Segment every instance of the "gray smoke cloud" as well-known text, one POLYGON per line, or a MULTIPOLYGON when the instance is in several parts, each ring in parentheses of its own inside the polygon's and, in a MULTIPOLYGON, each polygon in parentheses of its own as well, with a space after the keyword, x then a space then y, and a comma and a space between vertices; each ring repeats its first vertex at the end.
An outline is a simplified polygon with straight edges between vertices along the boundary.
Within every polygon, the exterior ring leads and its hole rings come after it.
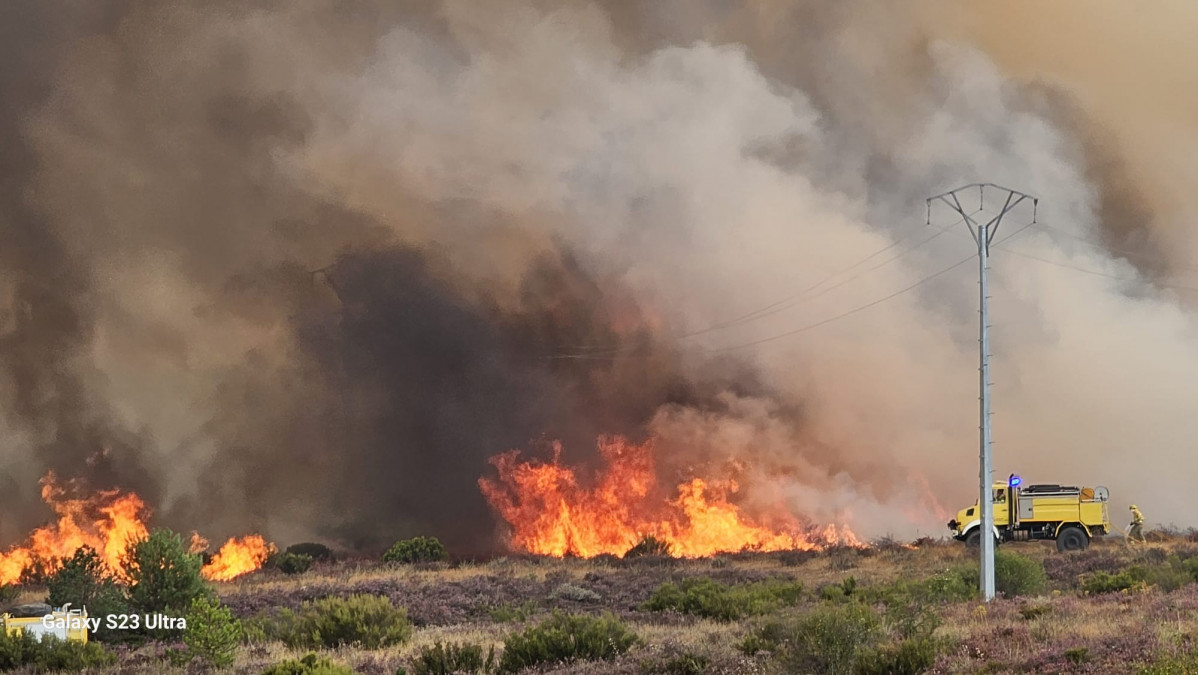
MULTIPOLYGON (((598 434, 654 436, 671 475, 735 461, 748 475, 747 503, 780 504, 812 522, 846 522, 863 535, 940 533, 940 503, 954 509, 976 495, 976 289, 972 262, 919 283, 971 254, 972 241, 943 208, 925 225, 924 197, 978 179, 1039 195, 1041 227, 1024 229, 997 250, 994 263, 996 472, 1045 481, 1109 485, 1119 509, 1133 499, 1152 517, 1186 522, 1185 414, 1191 402, 1193 314, 1183 296, 1176 213, 1156 211, 1141 170, 1102 138, 1113 120, 1094 110, 1081 85, 1020 76, 1002 49, 961 28, 966 18, 893 3, 557 3, 438 1, 404 3, 209 3, 187 6, 115 1, 67 11, 32 2, 2 8, 0 223, 9 244, 0 255, 3 314, 5 505, 21 516, 4 522, 0 535, 12 540, 37 519, 35 480, 46 469, 143 492, 166 523, 224 536, 253 527, 283 542, 315 537, 364 548, 416 533, 435 533, 460 550, 489 550, 500 530, 476 487, 491 454, 562 438, 569 461, 589 461, 598 434), (919 284, 908 292, 823 325, 775 339, 919 284), (792 297, 749 321, 731 321, 792 297)), ((1031 212, 1016 211, 999 237, 1024 226, 1031 212)))

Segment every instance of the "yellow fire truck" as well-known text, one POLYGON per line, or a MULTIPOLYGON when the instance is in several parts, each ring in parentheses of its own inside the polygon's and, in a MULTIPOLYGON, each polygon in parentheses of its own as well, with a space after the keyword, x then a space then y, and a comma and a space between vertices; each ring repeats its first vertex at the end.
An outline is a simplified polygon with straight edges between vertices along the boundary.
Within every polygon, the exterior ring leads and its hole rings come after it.
MULTIPOLYGON (((1055 540, 1058 551, 1085 550, 1093 537, 1107 535, 1111 530, 1108 508, 1109 492, 1105 487, 1080 487, 1052 484, 1022 485, 1018 476, 1012 475, 1007 483, 995 483, 992 487, 994 536, 997 542, 1039 540, 1055 540)), ((956 539, 971 547, 980 545, 980 513, 977 502, 973 506, 960 510, 948 526, 956 539)))

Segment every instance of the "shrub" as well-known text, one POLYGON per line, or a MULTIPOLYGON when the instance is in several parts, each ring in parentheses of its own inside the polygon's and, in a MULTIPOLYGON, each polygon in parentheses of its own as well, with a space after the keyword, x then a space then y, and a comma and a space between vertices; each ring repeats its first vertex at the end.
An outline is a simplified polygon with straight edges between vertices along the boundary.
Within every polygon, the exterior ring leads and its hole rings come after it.
POLYGON ((1096 572, 1083 578, 1080 589, 1086 594, 1099 594, 1123 591, 1141 585, 1145 585, 1144 580, 1145 576, 1143 568, 1133 566, 1114 575, 1101 571, 1096 572))
POLYGON ((903 640, 907 640, 930 637, 940 625, 940 618, 933 609, 916 601, 909 604, 897 604, 888 607, 885 616, 886 622, 894 633, 903 640))
POLYGON ((522 622, 528 619, 536 610, 536 603, 532 601, 528 601, 518 606, 509 603, 492 607, 488 611, 489 616, 493 622, 501 623, 522 622))
POLYGON ((299 659, 293 659, 276 664, 263 671, 261 675, 354 675, 354 671, 350 668, 332 663, 326 659, 319 658, 315 653, 310 653, 299 659))
POLYGON ((1003 551, 995 551, 994 563, 995 589, 1008 597, 1042 594, 1047 587, 1048 581, 1044 567, 1040 562, 1017 554, 1003 551))
POLYGON ((750 633, 739 647, 744 653, 753 654, 759 651, 772 651, 789 672, 850 673, 859 651, 875 639, 879 627, 877 617, 868 606, 857 603, 845 605, 826 605, 796 619, 770 621, 750 633))
POLYGON ((290 546, 285 549, 284 554, 306 555, 319 562, 327 562, 333 560, 333 554, 330 548, 323 544, 311 542, 305 542, 290 546))
POLYGON ((514 673, 524 668, 541 664, 560 663, 578 660, 610 660, 625 652, 639 641, 636 635, 610 613, 601 617, 556 614, 551 618, 522 632, 509 635, 505 641, 499 672, 514 673))
POLYGON ((134 608, 144 612, 182 613, 187 610, 195 599, 212 593, 200 575, 202 563, 199 554, 191 554, 179 535, 166 529, 157 529, 146 538, 130 543, 122 561, 122 567, 130 583, 129 598, 134 608))
POLYGON ((710 662, 708 657, 687 652, 669 658, 661 662, 643 664, 641 670, 648 675, 700 675, 706 672, 710 662))
POLYGON ((467 643, 442 645, 440 641, 431 646, 424 646, 411 663, 412 675, 451 675, 461 673, 474 673, 487 674, 493 672, 495 667, 495 654, 494 647, 490 648, 485 657, 481 646, 467 643))
POLYGON ((408 564, 412 563, 435 562, 448 560, 448 552, 438 539, 430 537, 417 537, 412 539, 397 541, 384 555, 382 561, 392 563, 403 563, 408 564))
POLYGON ((857 656, 853 666, 853 675, 918 675, 930 669, 935 661, 937 653, 935 642, 928 637, 910 639, 876 648, 862 650, 857 656))
POLYGON ((41 640, 23 631, 12 634, 0 630, 0 670, 26 669, 35 672, 58 671, 78 671, 109 666, 116 662, 116 657, 97 643, 85 643, 73 641, 63 641, 51 635, 42 636, 41 640))
POLYGON ((218 668, 225 668, 233 663, 239 643, 245 635, 240 622, 234 618, 229 609, 221 605, 219 600, 202 596, 195 599, 186 617, 186 629, 183 635, 183 641, 187 645, 189 656, 202 658, 218 668))
POLYGON ((287 552, 282 555, 278 560, 276 564, 278 568, 285 574, 290 575, 303 573, 309 570, 314 560, 312 555, 287 552))
POLYGON ((793 605, 801 598, 802 586, 800 582, 777 579, 736 586, 727 586, 706 577, 686 579, 679 585, 667 583, 658 588, 648 600, 639 607, 644 611, 675 611, 725 621, 733 621, 747 616, 766 613, 784 605, 793 605))
POLYGON ((977 596, 980 576, 977 567, 969 565, 962 565, 924 579, 916 581, 901 579, 889 585, 871 587, 854 591, 855 595, 868 602, 885 604, 889 606, 910 604, 914 602, 926 604, 951 604, 972 599, 977 596))
MULTIPOLYGON (((71 558, 65 560, 60 568, 48 577, 47 584, 49 592, 48 603, 58 608, 68 603, 77 608, 86 608, 90 617, 101 617, 111 614, 127 614, 130 610, 123 591, 111 578, 105 578, 105 567, 97 552, 86 545, 78 549, 71 558)), ((99 628, 91 634, 91 638, 104 642, 121 640, 127 631, 111 630, 103 620, 99 628)))
POLYGON ((283 609, 276 617, 257 623, 253 632, 256 637, 263 639, 278 639, 293 648, 331 648, 346 645, 356 645, 369 650, 405 642, 411 634, 412 627, 403 608, 396 608, 385 596, 365 595, 352 595, 348 597, 328 597, 303 603, 298 612, 283 609))
POLYGON ((669 544, 650 535, 646 535, 639 540, 638 543, 631 548, 624 554, 623 558, 630 558, 651 556, 658 557, 668 557, 672 555, 672 551, 669 544))
POLYGON ((599 594, 587 589, 567 583, 563 583, 555 588, 550 595, 550 597, 570 600, 578 602, 597 602, 602 598, 599 594))

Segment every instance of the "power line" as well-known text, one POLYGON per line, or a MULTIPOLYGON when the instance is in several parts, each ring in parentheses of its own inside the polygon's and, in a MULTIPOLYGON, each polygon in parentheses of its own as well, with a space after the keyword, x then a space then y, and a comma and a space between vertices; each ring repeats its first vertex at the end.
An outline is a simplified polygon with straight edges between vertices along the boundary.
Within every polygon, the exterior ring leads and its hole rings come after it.
MULTIPOLYGON (((833 285, 823 289, 813 295, 809 294, 837 277, 850 272, 873 259, 897 246, 907 239, 930 226, 930 222, 911 233, 898 238, 886 246, 870 254, 856 263, 831 274, 814 284, 796 293, 735 318, 682 334, 667 336, 675 340, 687 339, 751 322, 779 313, 804 302, 812 300, 881 268, 926 245, 955 226, 957 221, 939 227, 935 233, 879 263, 833 285)), ((582 354, 561 355, 561 358, 580 357, 584 355, 597 356, 617 354, 624 350, 589 345, 573 347, 573 350, 582 354)), ((975 215, 979 210, 969 215, 975 215)))
POLYGON ((776 335, 737 345, 715 349, 704 349, 708 353, 717 353, 735 350, 770 342, 810 330, 847 317, 870 308, 906 293, 972 260, 975 256, 971 255, 952 265, 922 279, 900 290, 868 303, 821 321, 776 335))
MULTIPOLYGON (((1144 250, 1134 251, 1125 249, 1115 248, 1094 240, 1090 238, 1068 232, 1062 229, 1054 227, 1041 223, 1037 223, 1037 227, 1046 231, 1053 232, 1076 240, 1103 251, 1127 256, 1143 258, 1154 257, 1153 253, 1144 250)), ((1179 263, 1178 266, 1192 270, 1198 270, 1198 265, 1186 263, 1179 263)))
POLYGON ((1005 251, 1014 255, 1043 263, 1092 275, 1120 281, 1141 283, 1178 290, 1194 292, 1198 292, 1198 288, 1151 281, 1141 278, 1120 276, 1047 259, 1006 247, 1000 247, 1005 251))

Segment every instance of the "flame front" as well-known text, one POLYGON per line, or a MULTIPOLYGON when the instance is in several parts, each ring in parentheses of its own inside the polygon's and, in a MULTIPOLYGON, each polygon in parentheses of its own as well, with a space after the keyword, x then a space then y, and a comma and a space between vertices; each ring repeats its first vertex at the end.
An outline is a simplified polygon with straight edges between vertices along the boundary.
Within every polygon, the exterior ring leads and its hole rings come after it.
POLYGON ((258 535, 249 535, 242 538, 233 538, 227 541, 213 557, 210 563, 202 568, 202 574, 206 579, 218 581, 227 581, 260 568, 274 551, 274 546, 266 542, 264 538, 258 535))
MULTIPOLYGON (((150 512, 141 498, 136 494, 119 490, 98 491, 85 497, 77 496, 81 489, 74 481, 60 481, 51 471, 41 479, 41 496, 57 515, 54 523, 37 529, 22 544, 0 553, 0 585, 18 583, 25 572, 40 564, 46 571, 56 570, 82 546, 87 546, 97 551, 104 563, 108 575, 118 577, 122 559, 129 544, 148 537, 147 519, 150 512)), ((261 567, 273 548, 256 534, 239 539, 230 539, 203 571, 206 578, 217 580, 230 579, 261 567)), ((197 534, 193 534, 191 541, 192 550, 207 548, 207 542, 197 534)))
POLYGON ((72 556, 78 548, 87 545, 99 553, 109 571, 120 569, 120 560, 129 542, 147 536, 145 521, 147 510, 143 501, 135 494, 112 490, 98 492, 86 498, 67 496, 78 488, 71 482, 61 483, 51 471, 41 479, 41 497, 56 512, 56 523, 35 530, 28 538, 26 545, 14 547, 0 555, 0 584, 18 583, 24 571, 39 563, 52 570, 60 566, 62 559, 72 556))
POLYGON ((478 483, 486 499, 513 528, 511 543, 514 548, 543 555, 591 557, 602 554, 624 554, 646 534, 668 542, 674 555, 693 557, 746 550, 770 551, 819 549, 832 545, 861 546, 856 536, 844 526, 810 527, 791 514, 774 514, 769 523, 749 517, 731 498, 739 491, 735 481, 718 481, 696 477, 677 486, 672 496, 664 497, 659 493, 651 442, 637 445, 615 436, 599 439, 599 451, 604 464, 592 487, 581 487, 574 470, 561 464, 561 444, 554 443, 552 462, 519 462, 517 450, 492 457, 499 479, 481 478, 478 483))

